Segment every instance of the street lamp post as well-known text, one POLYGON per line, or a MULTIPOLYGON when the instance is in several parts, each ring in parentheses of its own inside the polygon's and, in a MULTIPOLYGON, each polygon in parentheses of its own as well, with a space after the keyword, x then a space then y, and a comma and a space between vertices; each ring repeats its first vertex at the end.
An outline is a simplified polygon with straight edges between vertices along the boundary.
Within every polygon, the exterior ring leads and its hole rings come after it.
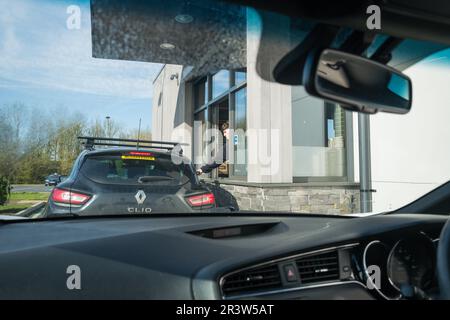
POLYGON ((110 116, 106 116, 106 133, 107 137, 111 137, 111 124, 110 122, 111 118, 110 116))

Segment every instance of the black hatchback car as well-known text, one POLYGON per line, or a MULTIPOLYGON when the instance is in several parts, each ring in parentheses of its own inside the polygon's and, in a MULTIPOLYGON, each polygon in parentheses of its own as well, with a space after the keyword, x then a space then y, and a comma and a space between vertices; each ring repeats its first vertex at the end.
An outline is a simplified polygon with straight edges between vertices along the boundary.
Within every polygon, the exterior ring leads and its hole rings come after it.
POLYGON ((59 174, 55 173, 46 177, 45 180, 44 185, 47 186, 55 186, 61 182, 61 176, 59 174))
MULTIPOLYGON (((95 143, 89 139, 86 150, 82 151, 74 163, 71 173, 66 180, 52 190, 45 212, 45 216, 64 215, 83 215, 144 214, 172 212, 180 213, 208 211, 213 208, 217 211, 214 194, 203 184, 199 182, 191 162, 181 154, 173 152, 173 147, 157 147, 149 145, 145 148, 143 140, 139 142, 139 148, 120 143, 103 142, 95 143), (101 149, 94 149, 95 145, 109 146, 101 149)), ((120 142, 129 142, 134 140, 111 139, 120 142)), ((95 140, 106 141, 106 138, 95 138, 95 140)))

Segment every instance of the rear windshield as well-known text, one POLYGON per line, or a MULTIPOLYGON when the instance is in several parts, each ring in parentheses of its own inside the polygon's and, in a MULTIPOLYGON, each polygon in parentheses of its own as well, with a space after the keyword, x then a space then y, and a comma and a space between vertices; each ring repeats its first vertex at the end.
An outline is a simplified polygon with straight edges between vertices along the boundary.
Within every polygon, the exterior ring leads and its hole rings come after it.
POLYGON ((189 182, 195 182, 196 178, 191 168, 185 164, 175 164, 172 160, 170 156, 162 155, 140 156, 134 156, 127 153, 115 153, 106 155, 88 157, 84 162, 81 168, 81 173, 86 177, 92 180, 100 183, 115 184, 138 184, 179 185, 189 182))

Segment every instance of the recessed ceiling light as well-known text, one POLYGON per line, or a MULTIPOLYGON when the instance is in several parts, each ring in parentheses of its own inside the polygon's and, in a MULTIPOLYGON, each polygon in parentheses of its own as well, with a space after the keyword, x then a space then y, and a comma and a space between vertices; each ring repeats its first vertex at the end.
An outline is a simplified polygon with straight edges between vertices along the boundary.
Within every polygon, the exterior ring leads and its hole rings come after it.
POLYGON ((175 48, 175 45, 171 43, 165 42, 160 44, 160 48, 166 50, 171 50, 175 48))
POLYGON ((175 16, 175 20, 180 23, 185 24, 191 23, 193 21, 194 17, 188 14, 179 14, 175 16))

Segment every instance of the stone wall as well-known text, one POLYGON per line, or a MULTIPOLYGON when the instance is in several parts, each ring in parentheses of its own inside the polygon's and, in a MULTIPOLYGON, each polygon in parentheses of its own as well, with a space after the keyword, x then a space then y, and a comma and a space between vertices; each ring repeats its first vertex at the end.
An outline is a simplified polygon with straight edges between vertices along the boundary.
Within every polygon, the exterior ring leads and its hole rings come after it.
POLYGON ((304 186, 293 184, 289 186, 252 186, 225 184, 221 183, 220 187, 226 190, 236 199, 240 210, 269 211, 284 211, 306 213, 345 214, 359 212, 359 185, 355 184, 340 186, 304 186))

